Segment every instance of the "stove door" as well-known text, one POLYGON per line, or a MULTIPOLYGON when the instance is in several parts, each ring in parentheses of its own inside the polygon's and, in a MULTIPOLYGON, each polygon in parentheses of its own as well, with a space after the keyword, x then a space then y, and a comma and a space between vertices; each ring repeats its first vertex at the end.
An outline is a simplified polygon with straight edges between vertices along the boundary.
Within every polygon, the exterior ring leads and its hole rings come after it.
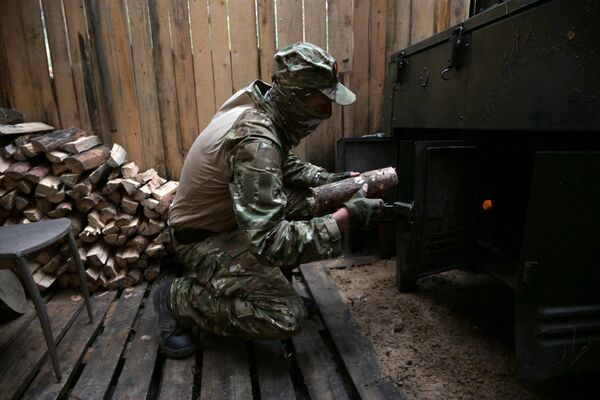
POLYGON ((414 201, 410 215, 409 221, 401 221, 399 225, 398 245, 397 288, 402 291, 411 290, 417 278, 455 268, 469 265, 471 261, 474 211, 477 207, 476 202, 479 154, 478 147, 465 142, 443 141, 424 141, 415 143, 415 178, 414 201))
POLYGON ((600 244, 598 232, 600 225, 600 152, 537 152, 535 160, 521 255, 519 278, 515 307, 515 336, 519 376, 524 379, 535 380, 592 368, 600 368, 600 244))

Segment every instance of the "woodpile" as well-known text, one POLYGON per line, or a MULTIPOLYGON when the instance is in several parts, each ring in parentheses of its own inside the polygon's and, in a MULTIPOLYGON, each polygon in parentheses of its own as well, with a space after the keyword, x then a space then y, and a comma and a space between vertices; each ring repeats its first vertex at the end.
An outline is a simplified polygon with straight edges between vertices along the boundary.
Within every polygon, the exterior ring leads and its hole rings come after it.
MULTIPOLYGON (((110 146, 103 144, 100 139, 77 128, 69 128, 42 133, 27 133, 19 132, 19 136, 11 135, 9 140, 0 134, 0 225, 27 223, 54 218, 70 218, 91 291, 101 288, 114 289, 134 285, 143 280, 152 281, 160 271, 160 258, 171 251, 167 219, 168 211, 179 182, 165 180, 153 169, 141 172, 135 162, 128 162, 125 150, 117 144, 110 146)), ((32 257, 31 263, 34 279, 42 291, 55 284, 61 288, 80 287, 81 283, 75 263, 66 244, 52 248, 47 248, 32 257)))

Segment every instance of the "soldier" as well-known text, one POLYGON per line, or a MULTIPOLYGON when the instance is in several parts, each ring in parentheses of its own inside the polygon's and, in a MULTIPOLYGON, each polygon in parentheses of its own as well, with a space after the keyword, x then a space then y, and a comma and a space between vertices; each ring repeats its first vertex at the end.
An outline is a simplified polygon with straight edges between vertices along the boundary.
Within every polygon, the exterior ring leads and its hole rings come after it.
POLYGON ((326 51, 309 43, 297 43, 275 53, 277 68, 271 87, 258 79, 228 99, 193 144, 185 160, 176 197, 171 207, 169 219, 174 246, 178 257, 192 272, 191 276, 179 278, 160 287, 155 293, 154 304, 159 314, 160 347, 168 357, 183 358, 195 353, 195 342, 190 330, 194 325, 213 333, 250 339, 286 338, 297 333, 307 312, 302 300, 295 292, 285 276, 300 264, 337 256, 341 250, 341 231, 351 227, 368 228, 383 205, 381 199, 366 199, 366 185, 343 207, 332 214, 312 216, 306 200, 307 188, 354 176, 353 172, 329 173, 322 168, 299 160, 290 150, 332 114, 332 102, 347 106, 355 101, 355 94, 337 81, 337 62, 326 51))

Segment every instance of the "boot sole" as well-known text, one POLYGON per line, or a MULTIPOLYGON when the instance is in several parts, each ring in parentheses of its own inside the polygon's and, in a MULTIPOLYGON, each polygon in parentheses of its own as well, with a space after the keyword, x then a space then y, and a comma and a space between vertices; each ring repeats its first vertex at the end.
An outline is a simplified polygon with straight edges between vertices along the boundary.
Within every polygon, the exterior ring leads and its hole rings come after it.
MULTIPOLYGON (((175 359, 184 359, 189 357, 196 353, 196 346, 187 349, 183 349, 178 351, 173 350, 165 346, 160 339, 160 335, 159 333, 158 342, 159 348, 163 354, 170 358, 175 359)), ((153 294, 153 308, 158 315, 159 311, 160 297, 160 292, 158 287, 153 294)))

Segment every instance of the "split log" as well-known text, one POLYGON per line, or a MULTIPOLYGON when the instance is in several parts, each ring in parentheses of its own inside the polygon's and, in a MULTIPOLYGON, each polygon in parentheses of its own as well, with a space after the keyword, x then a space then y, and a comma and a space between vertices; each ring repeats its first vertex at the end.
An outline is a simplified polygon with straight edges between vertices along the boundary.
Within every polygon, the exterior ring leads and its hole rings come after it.
POLYGON ((157 278, 160 273, 160 262, 158 259, 154 259, 149 262, 149 263, 148 267, 144 270, 144 279, 149 282, 153 281, 157 278))
POLYGON ((312 209, 313 215, 321 215, 325 212, 341 206, 344 202, 348 200, 366 183, 368 184, 368 191, 367 195, 372 195, 394 186, 399 182, 394 167, 388 167, 382 169, 365 172, 356 177, 349 178, 336 182, 309 189, 313 195, 308 199, 312 209))
POLYGON ((78 138, 84 135, 85 132, 77 128, 69 128, 61 130, 57 130, 53 132, 33 138, 31 141, 35 149, 39 151, 48 152, 57 149, 61 146, 78 138))
POLYGON ((13 144, 11 142, 10 144, 3 146, 0 147, 0 154, 2 157, 9 158, 13 158, 14 153, 17 151, 17 147, 13 144))
POLYGON ((73 212, 68 215, 68 217, 71 221, 71 229, 73 236, 77 238, 81 233, 83 231, 85 218, 82 214, 75 212, 73 212))
POLYGON ((44 265, 41 268, 42 271, 47 274, 55 274, 57 270, 62 263, 62 257, 59 253, 53 257, 44 265))
POLYGON ((47 164, 39 164, 30 169, 24 176, 24 178, 33 183, 38 184, 43 178, 49 174, 51 170, 51 166, 47 164))
POLYGON ((140 254, 144 252, 144 251, 148 245, 149 241, 147 237, 140 235, 136 235, 131 241, 130 239, 129 246, 130 246, 136 249, 140 254))
POLYGON ((27 180, 23 179, 17 182, 17 187, 22 193, 26 194, 30 194, 33 190, 35 186, 35 184, 27 180))
POLYGON ((79 182, 75 184, 74 189, 76 191, 83 196, 88 196, 90 195, 92 191, 92 187, 91 183, 88 179, 84 179, 79 182))
POLYGON ((161 214, 160 214, 153 210, 152 210, 145 207, 143 209, 143 214, 146 218, 153 219, 157 219, 161 218, 161 214))
POLYGON ((153 210, 161 214, 167 212, 169 208, 175 197, 175 195, 173 194, 169 194, 160 200, 158 206, 157 204, 153 210))
POLYGON ((149 220, 144 219, 144 221, 140 224, 138 229, 138 233, 144 236, 152 236, 158 233, 164 229, 165 225, 164 221, 156 219, 147 219, 149 220))
POLYGON ((90 173, 89 178, 90 182, 94 185, 97 185, 99 182, 108 177, 112 170, 112 167, 107 164, 109 163, 104 163, 90 173))
POLYGON ((126 279, 126 271, 120 271, 117 275, 105 284, 104 287, 109 290, 117 290, 122 289, 125 287, 126 279))
POLYGON ((121 212, 120 211, 115 219, 115 225, 120 228, 122 226, 126 225, 132 221, 133 217, 132 215, 121 212))
POLYGON ((131 196, 141 185, 141 183, 131 178, 121 180, 121 184, 127 193, 127 194, 131 196))
POLYGON ((4 173, 11 165, 11 163, 7 157, 1 156, 0 157, 0 174, 4 174, 4 173))
POLYGON ((159 204, 159 201, 151 197, 150 197, 140 201, 140 205, 141 205, 145 208, 152 210, 159 204))
POLYGON ((57 176, 60 175, 69 170, 65 163, 64 162, 62 163, 52 163, 52 173, 57 176))
POLYGON ((69 153, 57 150, 55 150, 46 153, 46 157, 50 162, 55 163, 60 163, 65 162, 63 161, 71 155, 69 153))
POLYGON ((121 172, 122 176, 124 179, 128 179, 132 178, 137 175, 139 171, 139 167, 133 161, 128 163, 121 166, 121 172))
POLYGON ((60 175, 60 181, 66 186, 72 189, 75 189, 75 187, 81 176, 81 174, 67 173, 60 175))
POLYGON ((153 191, 152 196, 159 201, 176 192, 179 183, 176 181, 169 181, 155 190, 153 191))
MULTIPOLYGON (((148 170, 141 174, 141 178, 140 178, 142 183, 146 183, 158 176, 158 174, 156 170, 152 168, 148 170)), ((158 177, 161 179, 163 178, 158 177)))
POLYGON ((116 265, 114 256, 109 256, 103 268, 103 274, 107 276, 109 278, 113 278, 118 275, 119 270, 116 265))
POLYGON ((18 149, 27 159, 32 158, 41 153, 35 149, 32 143, 26 143, 18 147, 18 149))
POLYGON ((120 232, 127 236, 130 236, 136 233, 137 229, 138 229, 139 219, 136 215, 129 223, 120 227, 120 232))
POLYGON ((65 201, 60 203, 52 210, 47 212, 47 215, 51 217, 52 218, 62 218, 67 216, 72 210, 72 203, 69 201, 65 201))
POLYGON ((18 181, 9 177, 5 175, 2 176, 4 176, 3 183, 4 188, 8 190, 12 190, 16 188, 17 188, 18 181))
POLYGON ((110 222, 106 224, 102 231, 102 234, 106 236, 107 235, 115 234, 119 232, 120 228, 116 225, 115 221, 110 221, 110 222))
POLYGON ((96 210, 95 209, 90 212, 89 213, 87 217, 88 221, 88 225, 89 225, 102 230, 105 226, 100 217, 100 213, 96 210))
POLYGON ((35 193, 36 197, 47 197, 56 194, 61 186, 62 185, 59 178, 57 176, 50 174, 41 179, 36 188, 35 193))
MULTIPOLYGON (((28 207, 31 202, 29 198, 29 197, 21 195, 22 194, 16 194, 14 198, 14 209, 18 211, 22 211, 28 207)), ((41 214, 42 213, 44 212, 40 210, 41 214)))
POLYGON ((98 136, 93 135, 91 136, 83 136, 73 141, 66 143, 62 145, 61 149, 71 154, 78 154, 85 151, 95 147, 102 143, 98 136))
POLYGON ((121 166, 124 162, 126 158, 126 152, 124 148, 119 145, 115 143, 112 147, 110 151, 110 155, 108 161, 107 159, 107 164, 112 167, 116 168, 121 166))
POLYGON ((15 202, 15 197, 17 193, 17 191, 13 189, 0 198, 0 207, 1 207, 6 210, 11 210, 14 208, 15 202))
POLYGON ((117 190, 122 184, 123 179, 121 178, 115 178, 117 179, 112 179, 107 181, 102 191, 102 194, 108 194, 113 192, 117 190))
POLYGON ((16 161, 27 161, 28 158, 23 154, 20 148, 17 148, 17 149, 13 155, 12 158, 16 161))
POLYGON ((142 274, 142 270, 138 268, 133 268, 128 271, 128 273, 126 279, 126 286, 129 287, 135 286, 141 280, 142 274))
POLYGON ((103 266, 92 265, 86 269, 86 275, 88 279, 94 282, 96 282, 100 277, 103 271, 103 266))
POLYGON ((38 209, 34 206, 35 207, 29 207, 23 211, 23 214, 29 221, 34 222, 40 221, 43 215, 43 213, 38 209))
POLYGON ((46 274, 40 269, 33 274, 33 278, 40 292, 44 292, 45 291, 52 286, 52 284, 56 281, 57 277, 56 275, 46 274))
POLYGON ((99 240, 89 249, 86 255, 87 257, 87 261, 90 265, 94 266, 101 267, 106 263, 109 256, 110 251, 107 245, 103 241, 99 240))
POLYGON ((25 175, 32 167, 29 161, 19 161, 9 165, 11 166, 5 170, 4 174, 10 178, 17 180, 23 179, 25 175))
POLYGON ((64 187, 61 186, 58 191, 54 194, 49 195, 45 198, 51 203, 56 204, 60 203, 64 201, 66 197, 66 194, 64 190, 64 187))
POLYGON ((116 263, 119 267, 124 268, 129 264, 135 262, 139 257, 139 252, 135 248, 131 247, 126 247, 118 250, 116 254, 115 259, 116 259, 116 263))
POLYGON ((79 238, 85 242, 88 243, 94 242, 100 236, 101 232, 101 230, 97 228, 87 225, 79 235, 79 238))
POLYGON ((80 173, 98 167, 106 161, 109 155, 109 147, 105 145, 102 145, 65 159, 66 166, 74 173, 80 173))
POLYGON ((109 204, 100 210, 100 217, 101 221, 105 224, 112 220, 116 217, 117 213, 117 209, 115 205, 113 204, 109 204))
POLYGON ((8 108, 0 108, 0 125, 12 125, 19 124, 24 122, 24 115, 16 109, 8 108))
POLYGON ((113 234, 108 234, 104 236, 104 241, 108 244, 114 247, 120 246, 126 243, 127 241, 128 236, 124 234, 120 233, 111 233, 113 234))
POLYGON ((165 246, 164 244, 152 243, 145 249, 145 253, 149 256, 153 258, 158 258, 162 257, 166 255, 166 251, 165 246))
POLYGON ((151 242, 160 244, 163 243, 170 243, 171 239, 170 236, 170 232, 168 228, 167 228, 160 232, 159 235, 151 242))
POLYGON ((121 207, 124 212, 132 215, 136 214, 139 203, 135 201, 125 194, 122 198, 121 203, 121 207))
POLYGON ((158 176, 156 176, 150 180, 144 185, 140 187, 135 191, 133 195, 133 199, 139 201, 149 197, 153 192, 155 190, 159 188, 161 184, 159 183, 161 182, 158 176))

